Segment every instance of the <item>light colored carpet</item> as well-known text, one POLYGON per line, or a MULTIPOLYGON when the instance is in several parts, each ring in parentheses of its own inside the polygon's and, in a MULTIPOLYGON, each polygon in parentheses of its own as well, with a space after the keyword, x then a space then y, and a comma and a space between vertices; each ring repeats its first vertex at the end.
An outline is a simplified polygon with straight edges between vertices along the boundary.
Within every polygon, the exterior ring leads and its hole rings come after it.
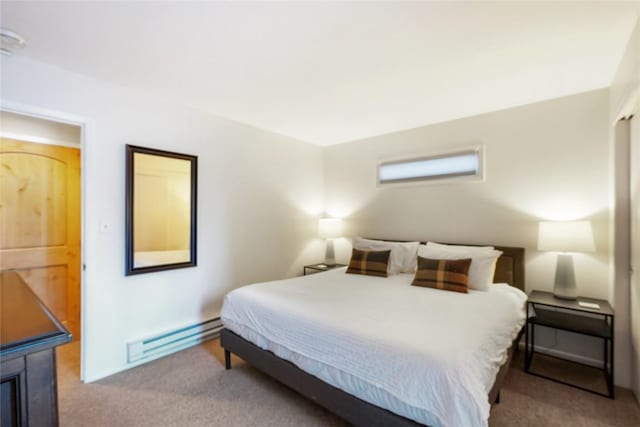
MULTIPOLYGON (((344 422, 234 357, 232 371, 224 371, 223 356, 217 339, 91 384, 83 384, 78 380, 79 360, 79 346, 77 342, 58 348, 59 406, 61 426, 277 426, 345 426, 344 422)), ((526 374, 521 370, 522 360, 516 359, 501 393, 501 403, 492 409, 490 426, 597 426, 640 427, 640 408, 629 390, 618 389, 615 401, 526 374)), ((587 377, 587 373, 571 368, 559 368, 554 360, 540 357, 536 367, 560 370, 576 377, 587 377)))

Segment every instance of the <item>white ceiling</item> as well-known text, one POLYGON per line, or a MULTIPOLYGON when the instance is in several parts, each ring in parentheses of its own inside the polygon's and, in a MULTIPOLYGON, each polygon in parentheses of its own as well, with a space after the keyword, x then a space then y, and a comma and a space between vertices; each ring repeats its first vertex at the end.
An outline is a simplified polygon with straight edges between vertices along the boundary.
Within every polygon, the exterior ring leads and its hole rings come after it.
POLYGON ((84 74, 153 93, 211 113, 322 145, 334 144, 609 86, 640 11, 640 2, 359 2, 110 2, 1 2, 0 24, 25 36, 29 44, 20 54, 84 74))

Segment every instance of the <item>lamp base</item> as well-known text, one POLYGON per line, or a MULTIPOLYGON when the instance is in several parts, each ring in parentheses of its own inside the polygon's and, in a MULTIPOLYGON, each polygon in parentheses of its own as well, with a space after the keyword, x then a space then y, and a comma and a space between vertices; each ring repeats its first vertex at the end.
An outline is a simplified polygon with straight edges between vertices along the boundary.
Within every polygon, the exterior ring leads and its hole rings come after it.
POLYGON ((553 294, 555 298, 566 300, 576 300, 578 296, 574 295, 570 295, 572 294, 567 295, 557 292, 554 288, 554 290, 553 294))
POLYGON ((330 267, 334 267, 336 264, 334 249, 334 243, 333 239, 327 239, 326 244, 325 260, 324 263, 325 264, 330 267))
POLYGON ((553 293, 556 298, 567 300, 573 300, 577 299, 577 292, 574 269, 573 256, 569 254, 558 254, 557 261, 553 293))

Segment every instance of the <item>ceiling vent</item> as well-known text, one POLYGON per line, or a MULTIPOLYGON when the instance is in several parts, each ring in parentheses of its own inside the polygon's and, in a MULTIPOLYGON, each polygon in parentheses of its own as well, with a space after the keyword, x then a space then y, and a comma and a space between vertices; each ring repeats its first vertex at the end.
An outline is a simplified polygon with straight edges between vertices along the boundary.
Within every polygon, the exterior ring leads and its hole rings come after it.
POLYGON ((8 56, 12 55, 15 49, 20 49, 26 47, 26 40, 20 35, 12 31, 2 28, 0 31, 0 53, 3 55, 8 56))

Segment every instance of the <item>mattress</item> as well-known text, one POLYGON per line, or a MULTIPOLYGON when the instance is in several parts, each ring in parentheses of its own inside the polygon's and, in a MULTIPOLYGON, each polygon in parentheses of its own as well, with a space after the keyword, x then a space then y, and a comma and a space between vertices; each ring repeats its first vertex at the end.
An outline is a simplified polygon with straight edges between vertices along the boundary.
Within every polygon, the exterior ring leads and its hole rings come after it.
POLYGON ((524 323, 526 294, 506 284, 493 284, 489 291, 471 291, 467 294, 410 286, 413 276, 405 273, 384 278, 347 274, 344 268, 323 273, 272 282, 255 284, 236 289, 226 295, 221 316, 224 326, 249 341, 328 383, 363 400, 415 421, 432 426, 487 426, 490 408, 487 397, 501 364, 506 360, 508 349, 524 323))

